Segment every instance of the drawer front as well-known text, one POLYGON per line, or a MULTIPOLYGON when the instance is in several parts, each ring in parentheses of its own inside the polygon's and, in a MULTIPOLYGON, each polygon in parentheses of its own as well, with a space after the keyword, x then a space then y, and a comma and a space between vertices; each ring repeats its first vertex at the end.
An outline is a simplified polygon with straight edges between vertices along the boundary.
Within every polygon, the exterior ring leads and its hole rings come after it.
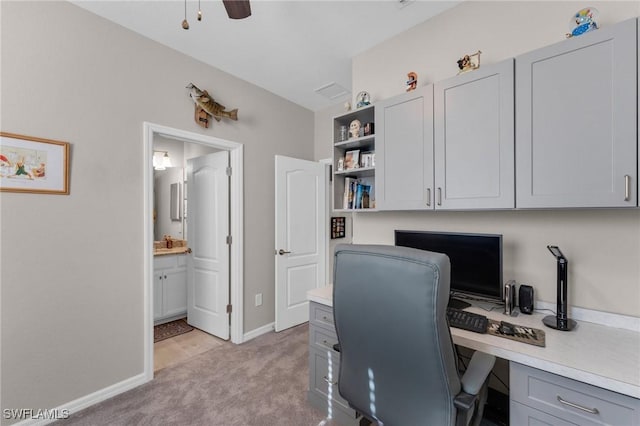
POLYGON ((335 327, 333 313, 333 308, 313 302, 311 302, 310 307, 310 323, 313 324, 328 328, 331 330, 335 330, 335 327))
POLYGON ((176 268, 178 265, 178 255, 164 255, 162 256, 155 256, 153 259, 154 271, 162 269, 167 269, 176 268))
POLYGON ((527 426, 582 426, 582 425, 566 421, 518 403, 512 401, 510 404, 510 425, 527 426))
POLYGON ((592 425, 613 425, 640 426, 640 400, 550 373, 512 362, 510 370, 510 399, 515 401, 563 419, 583 426, 592 425))
POLYGON ((322 396, 325 400, 338 405, 345 409, 350 409, 348 403, 339 395, 338 388, 339 362, 339 358, 338 354, 332 351, 322 351, 310 348, 309 352, 310 380, 309 386, 311 391, 322 396))
POLYGON ((325 328, 316 327, 312 325, 309 329, 310 345, 313 348, 323 351, 329 351, 334 352, 339 359, 339 354, 333 348, 334 343, 335 344, 339 342, 335 333, 325 328))

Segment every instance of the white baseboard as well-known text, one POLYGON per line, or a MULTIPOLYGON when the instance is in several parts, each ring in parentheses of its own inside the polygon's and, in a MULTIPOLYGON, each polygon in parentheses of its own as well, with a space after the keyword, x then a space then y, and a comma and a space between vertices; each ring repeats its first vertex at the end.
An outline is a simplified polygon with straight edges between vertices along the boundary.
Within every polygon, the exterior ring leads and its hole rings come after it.
MULTIPOLYGON (((77 412, 92 405, 96 404, 141 385, 147 382, 144 373, 142 373, 100 390, 85 396, 64 404, 49 411, 61 413, 66 410, 72 415, 77 412)), ((25 419, 15 424, 15 426, 39 426, 49 424, 60 419, 25 419)))
POLYGON ((246 342, 261 335, 268 333, 274 330, 275 328, 275 323, 273 322, 248 332, 244 334, 243 338, 243 342, 246 342))

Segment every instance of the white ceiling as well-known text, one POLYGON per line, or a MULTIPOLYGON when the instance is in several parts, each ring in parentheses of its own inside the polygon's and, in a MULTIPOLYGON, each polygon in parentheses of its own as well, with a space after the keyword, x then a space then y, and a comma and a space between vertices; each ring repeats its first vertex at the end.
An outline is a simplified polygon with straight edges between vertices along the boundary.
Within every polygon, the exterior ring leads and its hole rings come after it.
POLYGON ((242 20, 229 20, 221 0, 201 0, 202 22, 197 21, 198 1, 187 0, 187 19, 190 25, 190 30, 183 30, 181 26, 185 11, 184 1, 70 0, 76 5, 226 72, 254 84, 313 111, 319 110, 351 99, 351 59, 356 55, 460 3, 460 1, 380 0, 332 1, 293 0, 285 1, 251 0, 252 16, 242 20), (314 91, 333 82, 350 93, 332 99, 319 95, 314 91))

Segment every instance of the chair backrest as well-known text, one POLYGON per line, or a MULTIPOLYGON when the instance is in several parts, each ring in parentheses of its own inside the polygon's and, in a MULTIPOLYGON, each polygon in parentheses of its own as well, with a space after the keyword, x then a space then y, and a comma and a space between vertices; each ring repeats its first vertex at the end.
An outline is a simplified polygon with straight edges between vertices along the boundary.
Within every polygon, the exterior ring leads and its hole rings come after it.
POLYGON ((367 245, 338 245, 335 250, 334 269, 334 317, 340 348, 339 393, 358 411, 389 426, 398 425, 454 425, 457 412, 452 399, 461 391, 455 351, 446 318, 446 311, 449 295, 450 263, 447 255, 403 247, 367 245))

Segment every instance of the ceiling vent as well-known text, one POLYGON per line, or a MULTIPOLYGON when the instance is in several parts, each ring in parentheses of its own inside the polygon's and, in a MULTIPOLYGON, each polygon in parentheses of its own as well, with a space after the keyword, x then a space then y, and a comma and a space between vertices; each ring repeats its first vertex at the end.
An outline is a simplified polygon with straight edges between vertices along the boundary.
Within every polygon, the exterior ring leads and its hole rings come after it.
POLYGON ((315 89, 315 92, 322 96, 327 98, 330 100, 335 100, 342 97, 350 94, 350 91, 339 85, 334 82, 325 85, 319 88, 315 89))

